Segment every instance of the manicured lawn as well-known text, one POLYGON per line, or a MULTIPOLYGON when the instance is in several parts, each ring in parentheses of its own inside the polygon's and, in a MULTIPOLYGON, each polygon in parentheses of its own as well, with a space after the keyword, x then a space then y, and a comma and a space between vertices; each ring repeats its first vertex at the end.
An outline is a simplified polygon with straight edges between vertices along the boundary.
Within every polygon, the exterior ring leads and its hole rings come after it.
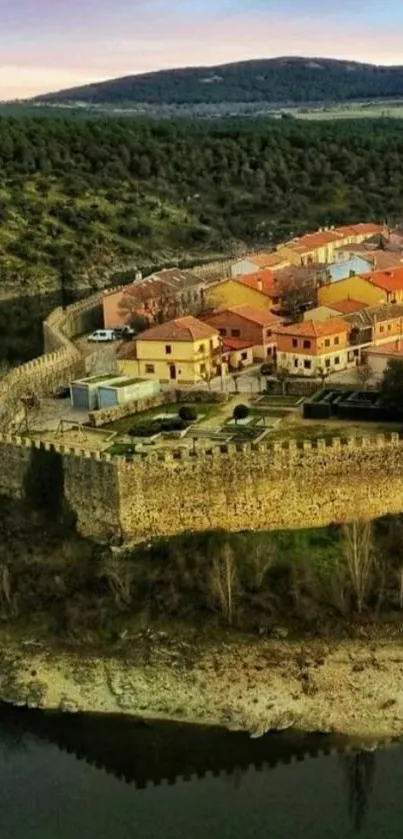
MULTIPOLYGON (((179 410, 185 403, 179 403, 181 404, 164 405, 149 411, 143 412, 119 419, 102 427, 106 430, 114 431, 120 434, 128 434, 137 426, 151 421, 162 415, 166 415, 177 416, 179 410)), ((198 416, 205 420, 215 416, 219 417, 221 410, 221 406, 214 403, 205 403, 207 404, 191 405, 196 409, 198 416)))
POLYGON ((270 405, 275 406, 294 407, 298 405, 303 401, 304 397, 296 395, 275 395, 265 394, 255 403, 257 405, 268 406, 270 405))

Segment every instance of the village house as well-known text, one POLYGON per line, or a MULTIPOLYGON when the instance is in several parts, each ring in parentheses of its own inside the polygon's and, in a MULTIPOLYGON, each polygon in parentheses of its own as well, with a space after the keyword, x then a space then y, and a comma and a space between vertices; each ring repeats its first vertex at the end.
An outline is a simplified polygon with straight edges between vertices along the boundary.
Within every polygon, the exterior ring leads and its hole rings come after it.
POLYGON ((386 369, 388 362, 393 359, 403 360, 403 339, 399 338, 389 343, 386 343, 380 346, 370 347, 363 352, 363 359, 370 369, 373 376, 375 378, 381 379, 386 369))
POLYGON ((369 306, 374 305, 378 305, 387 301, 387 292, 371 281, 368 276, 364 277, 356 275, 339 281, 325 284, 319 287, 317 293, 318 305, 322 306, 326 305, 331 307, 337 302, 350 298, 369 306))
POLYGON ((367 280, 384 293, 386 297, 386 302, 391 303, 399 303, 403 302, 403 266, 384 270, 379 270, 363 275, 363 279, 367 280))
POLYGON ((316 263, 330 264, 334 262, 336 249, 349 244, 357 244, 382 231, 382 226, 371 224, 360 224, 351 226, 326 228, 297 238, 278 246, 277 252, 292 264, 297 265, 312 265, 316 263))
POLYGON ((261 362, 275 357, 276 345, 276 339, 274 329, 282 322, 280 318, 269 311, 265 312, 261 309, 246 305, 240 305, 209 314, 204 320, 219 331, 225 348, 236 350, 236 342, 241 342, 244 347, 238 348, 247 354, 238 360, 246 363, 261 362), (249 347, 251 351, 247 353, 249 347))
POLYGON ((350 340, 362 348, 370 345, 375 346, 381 346, 389 343, 394 340, 399 340, 403 339, 403 304, 384 304, 384 305, 373 307, 367 307, 358 311, 345 315, 344 318, 351 326, 350 340))
POLYGON ((132 283, 117 289, 111 289, 104 292, 102 300, 104 321, 105 328, 113 328, 119 325, 133 321, 140 318, 149 324, 170 319, 177 314, 184 314, 193 310, 198 310, 202 305, 203 290, 206 284, 205 280, 188 271, 183 271, 177 268, 161 270, 143 279, 137 279, 132 283))
POLYGON ((354 353, 349 358, 349 334, 352 326, 341 317, 337 317, 322 321, 305 321, 288 326, 284 326, 276 328, 277 338, 277 367, 287 370, 289 374, 303 376, 318 376, 322 371, 326 373, 341 371, 355 364, 354 353))
POLYGON ((205 289, 204 297, 206 309, 219 310, 240 305, 247 305, 261 309, 266 312, 272 308, 276 299, 276 284, 271 271, 265 269, 254 273, 226 279, 211 284, 205 289))
POLYGON ((218 330, 210 325, 189 315, 153 327, 139 334, 134 341, 124 348, 118 361, 119 372, 125 375, 143 378, 156 379, 165 384, 176 386, 194 384, 220 374, 224 375, 225 371, 222 366, 222 343, 218 330))
POLYGON ((231 267, 231 276, 235 277, 247 274, 252 274, 260 270, 265 269, 275 270, 280 269, 289 265, 289 261, 285 259, 277 252, 273 252, 271 253, 264 253, 248 255, 234 262, 231 267))

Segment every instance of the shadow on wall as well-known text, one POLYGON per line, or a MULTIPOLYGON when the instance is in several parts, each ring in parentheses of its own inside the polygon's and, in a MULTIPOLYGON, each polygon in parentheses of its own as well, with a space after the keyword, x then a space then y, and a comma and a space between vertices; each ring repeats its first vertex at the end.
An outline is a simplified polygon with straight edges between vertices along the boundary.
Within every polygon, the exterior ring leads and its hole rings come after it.
POLYGON ((30 461, 24 480, 24 495, 29 508, 36 512, 51 528, 75 530, 77 517, 66 500, 64 489, 64 475, 63 458, 60 452, 31 448, 30 461))

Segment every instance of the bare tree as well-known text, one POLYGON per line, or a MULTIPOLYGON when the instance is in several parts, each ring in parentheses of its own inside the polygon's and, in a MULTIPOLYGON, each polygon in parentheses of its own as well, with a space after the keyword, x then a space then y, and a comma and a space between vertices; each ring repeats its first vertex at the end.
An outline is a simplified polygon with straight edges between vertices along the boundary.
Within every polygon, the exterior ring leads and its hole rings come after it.
POLYGON ((355 598, 358 612, 362 612, 369 589, 375 562, 375 555, 372 530, 372 524, 369 520, 357 519, 342 526, 342 548, 348 574, 355 598))
POLYGON ((112 556, 108 556, 100 572, 100 576, 106 579, 110 590, 114 598, 116 606, 121 609, 130 605, 131 601, 132 568, 130 563, 124 557, 112 556))
POLYGON ((372 377, 372 372, 371 368, 367 362, 365 362, 356 367, 355 374, 357 379, 363 391, 367 391, 367 386, 369 382, 372 377))
POLYGON ((297 320, 301 318, 301 314, 305 310, 311 308, 316 305, 317 299, 317 292, 316 281, 314 277, 309 275, 305 277, 295 277, 291 276, 277 277, 277 284, 276 293, 280 298, 284 309, 293 320, 297 320))
POLYGON ((324 387, 325 383, 330 371, 320 366, 320 367, 317 368, 317 373, 319 377, 321 380, 322 387, 324 387))
POLYGON ((230 544, 226 542, 221 551, 214 558, 210 578, 210 591, 214 601, 219 606, 229 625, 233 624, 234 599, 238 590, 239 581, 234 552, 230 544))

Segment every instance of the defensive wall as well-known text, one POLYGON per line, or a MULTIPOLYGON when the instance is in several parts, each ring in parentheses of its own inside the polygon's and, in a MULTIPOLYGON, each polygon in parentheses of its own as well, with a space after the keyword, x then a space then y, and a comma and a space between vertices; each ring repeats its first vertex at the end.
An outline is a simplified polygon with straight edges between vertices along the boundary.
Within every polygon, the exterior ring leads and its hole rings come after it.
POLYGON ((100 541, 136 543, 192 531, 207 531, 221 528, 230 531, 277 529, 323 526, 360 517, 371 518, 403 512, 403 442, 396 433, 369 437, 298 442, 294 441, 250 444, 227 444, 207 449, 152 452, 127 458, 102 452, 92 452, 4 434, 0 435, 0 494, 17 499, 25 499, 36 508, 41 508, 51 517, 56 516, 63 506, 74 514, 79 532, 100 541))
POLYGON ((44 338, 44 351, 43 355, 13 369, 0 381, 0 430, 8 430, 14 426, 18 428, 23 412, 22 399, 28 395, 45 396, 70 379, 85 373, 85 359, 72 342, 72 339, 100 325, 102 321, 101 295, 98 293, 65 309, 60 307, 54 310, 43 323, 44 338))

